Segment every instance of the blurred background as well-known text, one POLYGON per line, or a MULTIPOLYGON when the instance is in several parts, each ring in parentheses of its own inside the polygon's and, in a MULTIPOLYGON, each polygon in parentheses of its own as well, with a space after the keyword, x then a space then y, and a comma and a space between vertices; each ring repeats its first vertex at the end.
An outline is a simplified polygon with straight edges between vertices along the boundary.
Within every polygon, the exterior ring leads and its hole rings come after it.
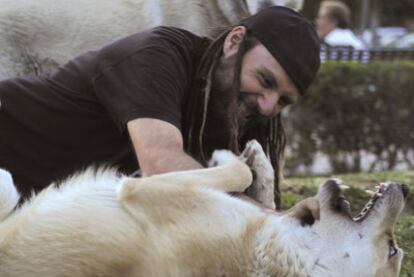
POLYGON ((414 107, 414 0, 363 0, 319 1, 302 1, 301 13, 315 22, 323 42, 321 53, 322 65, 316 81, 303 101, 285 113, 285 124, 288 134, 288 150, 286 154, 285 176, 295 176, 329 175, 347 173, 389 171, 405 171, 414 169, 414 117, 412 111, 414 107), (330 34, 323 36, 322 25, 329 21, 332 23, 328 28, 335 29, 335 38, 330 34), (333 15, 329 14, 329 8, 322 5, 336 4, 340 3, 340 7, 333 7, 333 15), (348 15, 349 23, 338 26, 348 15), (348 10, 342 15, 344 7, 348 10))
MULTIPOLYGON (((348 6, 351 12, 351 25, 353 30, 366 44, 369 47, 405 48, 414 47, 414 0, 342 0, 348 6)), ((316 19, 321 0, 304 0, 302 7, 302 13, 307 17, 311 19, 316 19)))

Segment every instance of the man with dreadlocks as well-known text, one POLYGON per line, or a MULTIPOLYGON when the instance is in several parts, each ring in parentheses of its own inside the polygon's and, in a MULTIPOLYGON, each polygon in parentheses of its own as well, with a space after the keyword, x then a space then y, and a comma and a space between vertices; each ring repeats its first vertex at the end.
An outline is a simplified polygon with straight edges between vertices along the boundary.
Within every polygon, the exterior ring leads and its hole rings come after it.
POLYGON ((277 176, 280 172, 280 162, 285 142, 283 129, 280 120, 280 112, 283 107, 296 102, 313 80, 319 67, 319 39, 312 25, 298 13, 283 7, 271 7, 264 10, 221 33, 215 40, 199 37, 187 31, 171 27, 159 27, 121 39, 97 51, 91 51, 72 60, 52 75, 9 79, 0 83, 0 167, 11 172, 22 195, 27 196, 34 190, 40 190, 47 184, 91 164, 103 164, 116 165, 123 173, 132 173, 138 168, 146 175, 202 167, 214 149, 225 148, 238 152, 249 139, 256 138, 269 154, 277 176))

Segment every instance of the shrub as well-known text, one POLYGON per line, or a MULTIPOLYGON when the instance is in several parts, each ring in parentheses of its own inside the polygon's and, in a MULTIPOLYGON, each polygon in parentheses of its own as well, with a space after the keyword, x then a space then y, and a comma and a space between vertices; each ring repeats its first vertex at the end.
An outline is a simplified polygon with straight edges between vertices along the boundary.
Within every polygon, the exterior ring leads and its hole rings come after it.
POLYGON ((361 171, 361 156, 367 154, 372 154, 375 158, 370 167, 371 171, 380 164, 387 170, 393 170, 399 162, 405 163, 409 168, 413 168, 414 154, 414 116, 411 112, 414 108, 414 62, 374 62, 366 64, 362 64, 351 62, 328 62, 323 64, 316 80, 305 97, 303 102, 291 109, 285 119, 288 135, 289 154, 287 158, 286 168, 288 174, 294 174, 299 165, 310 166, 317 152, 327 156, 332 169, 335 173, 356 172, 361 171))

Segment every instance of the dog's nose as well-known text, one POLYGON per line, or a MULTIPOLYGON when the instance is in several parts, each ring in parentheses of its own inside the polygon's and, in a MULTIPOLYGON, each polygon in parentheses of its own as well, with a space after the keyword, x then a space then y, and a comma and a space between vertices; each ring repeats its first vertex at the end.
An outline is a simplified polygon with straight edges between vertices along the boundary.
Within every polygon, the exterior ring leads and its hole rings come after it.
POLYGON ((408 185, 404 184, 401 184, 401 188, 404 198, 408 198, 407 197, 409 193, 409 189, 410 190, 408 185))

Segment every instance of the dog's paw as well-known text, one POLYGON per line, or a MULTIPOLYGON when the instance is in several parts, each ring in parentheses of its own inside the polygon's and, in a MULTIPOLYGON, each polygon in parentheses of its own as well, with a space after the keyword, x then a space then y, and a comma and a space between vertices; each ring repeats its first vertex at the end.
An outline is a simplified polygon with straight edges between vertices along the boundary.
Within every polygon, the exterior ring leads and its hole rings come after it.
POLYGON ((273 179, 274 173, 273 168, 262 147, 256 140, 252 140, 247 143, 245 148, 242 153, 238 158, 243 161, 260 177, 268 177, 273 179))
POLYGON ((239 162, 239 160, 237 156, 230 151, 228 150, 215 150, 213 153, 211 158, 209 162, 208 161, 208 166, 211 167, 223 165, 235 162, 239 162))
POLYGON ((273 168, 264 151, 261 145, 255 140, 252 140, 247 143, 245 148, 241 155, 239 156, 240 160, 244 161, 251 169, 254 173, 254 179, 252 184, 246 191, 247 195, 251 197, 264 205, 269 208, 275 209, 274 196, 274 172, 273 168))
POLYGON ((240 154, 239 159, 244 162, 250 167, 252 167, 254 162, 254 160, 258 152, 259 153, 261 152, 265 155, 263 150, 261 146, 255 139, 248 141, 242 153, 240 154))

